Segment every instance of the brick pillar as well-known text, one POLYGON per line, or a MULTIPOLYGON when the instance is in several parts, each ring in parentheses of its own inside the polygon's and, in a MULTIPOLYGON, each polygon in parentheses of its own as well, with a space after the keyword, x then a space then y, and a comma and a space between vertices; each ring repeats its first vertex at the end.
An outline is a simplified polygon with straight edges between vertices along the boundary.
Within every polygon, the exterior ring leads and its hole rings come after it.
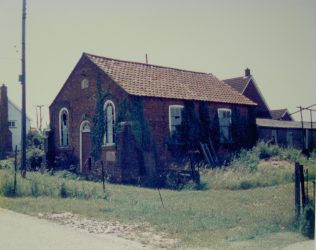
POLYGON ((3 84, 0 88, 0 158, 4 158, 7 152, 11 152, 12 150, 12 136, 10 131, 8 127, 8 104, 7 87, 3 84))

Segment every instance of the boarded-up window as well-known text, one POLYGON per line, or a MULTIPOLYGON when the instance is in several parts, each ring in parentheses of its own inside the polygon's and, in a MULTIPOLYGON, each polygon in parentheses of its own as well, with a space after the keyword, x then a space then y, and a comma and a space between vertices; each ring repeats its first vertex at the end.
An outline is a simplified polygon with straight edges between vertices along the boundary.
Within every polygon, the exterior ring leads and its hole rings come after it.
POLYGON ((182 119, 182 114, 183 106, 179 105, 173 105, 169 106, 169 127, 171 135, 175 130, 176 132, 177 127, 181 125, 182 119))
POLYGON ((231 143, 232 141, 232 136, 231 127, 232 121, 231 116, 232 112, 231 109, 219 108, 221 109, 218 109, 219 129, 220 131, 220 143, 231 143))

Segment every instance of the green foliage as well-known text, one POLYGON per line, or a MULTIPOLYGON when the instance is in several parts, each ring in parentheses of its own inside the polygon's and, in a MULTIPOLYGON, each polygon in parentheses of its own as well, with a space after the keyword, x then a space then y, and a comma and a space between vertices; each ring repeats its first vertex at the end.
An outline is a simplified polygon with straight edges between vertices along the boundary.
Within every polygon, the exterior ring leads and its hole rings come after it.
POLYGON ((184 103, 184 107, 182 113, 182 120, 181 124, 178 129, 179 136, 179 140, 184 146, 186 151, 193 149, 197 149, 199 147, 199 143, 201 136, 201 126, 198 118, 195 111, 194 102, 192 101, 185 101, 184 103))
POLYGON ((300 230, 303 235, 311 239, 314 239, 315 221, 315 208, 314 203, 310 202, 309 202, 304 209, 300 219, 300 230))
POLYGON ((10 169, 11 167, 11 170, 14 166, 14 161, 13 163, 12 159, 7 159, 9 160, 0 160, 0 169, 10 169))
POLYGON ((131 125, 132 131, 135 138, 136 142, 140 148, 144 151, 152 150, 154 146, 153 143, 147 119, 145 117, 143 103, 142 99, 140 97, 133 96, 124 99, 120 105, 117 123, 124 122, 129 122, 131 125))
POLYGON ((92 147, 91 148, 91 155, 96 159, 94 160, 98 160, 101 158, 103 141, 104 137, 105 129, 105 119, 103 106, 104 104, 105 96, 102 91, 102 83, 100 77, 100 75, 98 75, 97 84, 97 94, 96 107, 95 114, 93 118, 93 124, 91 134, 92 147))
POLYGON ((26 151, 26 162, 28 170, 37 170, 41 165, 44 154, 44 152, 42 149, 35 147, 28 147, 26 151))
POLYGON ((42 133, 38 131, 32 131, 32 130, 27 134, 27 137, 26 141, 27 147, 34 147, 43 149, 44 147, 44 137, 42 133))
POLYGON ((259 142, 256 146, 249 150, 242 149, 234 158, 230 165, 221 169, 216 169, 208 171, 201 179, 205 182, 209 183, 210 188, 221 189, 230 189, 234 190, 239 189, 247 189, 259 187, 272 186, 292 182, 293 166, 294 162, 298 161, 299 163, 304 165, 304 168, 309 170, 309 179, 311 180, 315 178, 316 166, 316 158, 311 157, 308 159, 302 155, 299 151, 292 148, 281 148, 275 145, 269 145, 263 142, 259 142), (273 167, 269 163, 270 159, 274 160, 273 167))
MULTIPOLYGON (((97 184, 88 182, 81 180, 77 177, 75 180, 72 173, 67 174, 65 170, 60 173, 55 171, 53 175, 49 173, 43 175, 37 172, 28 173, 27 178, 23 179, 20 175, 17 175, 17 184, 16 197, 40 197, 45 196, 57 198, 59 197, 64 198, 93 199, 107 199, 109 196, 109 191, 103 192, 102 186, 101 182, 97 184)), ((13 180, 14 172, 11 170, 0 170, 0 194, 10 197, 14 195, 14 178, 13 180)))

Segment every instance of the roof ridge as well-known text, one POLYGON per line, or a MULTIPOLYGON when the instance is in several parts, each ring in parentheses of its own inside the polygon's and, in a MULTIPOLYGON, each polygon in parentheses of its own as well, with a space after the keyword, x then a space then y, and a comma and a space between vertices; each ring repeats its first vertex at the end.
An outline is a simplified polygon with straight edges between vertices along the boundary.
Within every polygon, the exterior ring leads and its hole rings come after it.
POLYGON ((173 67, 169 67, 160 65, 150 64, 140 62, 124 60, 120 59, 118 59, 107 57, 96 55, 84 52, 83 51, 83 55, 95 57, 104 59, 117 61, 121 62, 137 64, 147 66, 151 66, 160 68, 169 69, 186 72, 196 73, 200 74, 209 75, 213 75, 211 76, 215 77, 212 73, 208 73, 204 72, 189 70, 181 69, 173 67))
POLYGON ((230 80, 241 79, 246 79, 251 77, 240 76, 238 77, 236 77, 224 79, 222 81, 230 80))

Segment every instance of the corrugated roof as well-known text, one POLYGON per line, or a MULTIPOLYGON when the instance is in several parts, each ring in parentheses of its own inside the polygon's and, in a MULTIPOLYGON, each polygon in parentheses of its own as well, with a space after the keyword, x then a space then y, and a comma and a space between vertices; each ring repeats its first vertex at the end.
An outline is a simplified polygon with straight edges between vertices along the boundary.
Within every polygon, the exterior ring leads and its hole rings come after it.
MULTIPOLYGON (((256 121, 257 126, 261 127, 280 128, 286 128, 301 129, 302 127, 302 126, 301 122, 297 121, 285 121, 281 120, 265 119, 261 119, 257 118, 256 121)), ((311 129, 311 123, 309 122, 303 122, 304 129, 305 128, 311 129)), ((313 122, 312 127, 313 125, 313 129, 316 129, 316 122, 313 122)))
POLYGON ((168 98, 205 101, 227 103, 250 105, 256 105, 255 103, 211 74, 177 69, 141 63, 113 59, 84 53, 89 59, 109 76, 127 92, 131 95, 168 98))
POLYGON ((228 84, 240 93, 242 94, 246 87, 250 79, 250 77, 238 77, 234 78, 228 79, 223 80, 224 82, 228 84))

